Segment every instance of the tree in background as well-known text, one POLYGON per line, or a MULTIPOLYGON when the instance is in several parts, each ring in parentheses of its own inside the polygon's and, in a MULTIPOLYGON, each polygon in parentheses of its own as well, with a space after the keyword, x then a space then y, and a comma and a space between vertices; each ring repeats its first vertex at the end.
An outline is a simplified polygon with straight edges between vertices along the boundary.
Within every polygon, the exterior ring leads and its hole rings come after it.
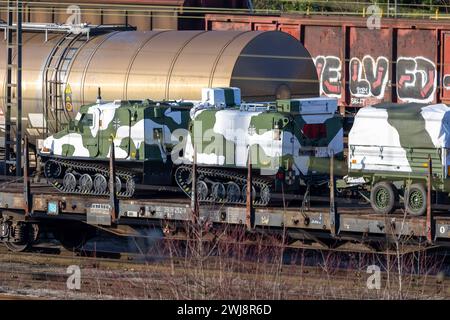
POLYGON ((311 3, 310 1, 294 1, 290 2, 277 0, 253 0, 253 5, 255 9, 269 10, 290 11, 302 11, 306 10, 311 3))
MULTIPOLYGON (((351 10, 364 5, 377 4, 381 6, 387 6, 388 2, 391 7, 393 7, 396 0, 372 1, 345 0, 341 1, 334 0, 317 2, 309 0, 252 0, 255 9, 264 10, 275 10, 284 12, 289 11, 306 11, 308 8, 313 11, 342 11, 351 10), (359 5, 355 6, 356 1, 359 5)), ((450 8, 450 0, 397 0, 399 10, 410 10, 430 11, 434 12, 437 8, 441 12, 448 13, 450 8)))

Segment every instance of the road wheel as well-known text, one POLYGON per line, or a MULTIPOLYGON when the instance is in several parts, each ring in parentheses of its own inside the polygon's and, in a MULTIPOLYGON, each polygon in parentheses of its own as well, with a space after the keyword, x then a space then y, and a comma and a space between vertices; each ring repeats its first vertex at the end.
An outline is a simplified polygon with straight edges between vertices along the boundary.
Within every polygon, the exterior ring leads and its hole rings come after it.
POLYGON ((106 192, 108 186, 108 182, 106 178, 101 174, 96 174, 93 183, 94 191, 98 194, 102 194, 106 192))
POLYGON ((206 182, 199 180, 201 181, 197 181, 197 186, 196 184, 197 192, 197 196, 199 200, 204 200, 208 198, 209 192, 208 186, 206 183, 206 182))
POLYGON ((420 216, 425 214, 427 205, 427 193, 424 184, 420 183, 415 183, 410 186, 406 191, 405 202, 405 209, 408 214, 412 216, 420 216))
POLYGON ((379 214, 389 214, 394 212, 396 203, 398 199, 398 194, 397 190, 393 184, 389 182, 382 181, 375 184, 371 190, 370 197, 372 207, 375 212, 379 214))
POLYGON ((77 181, 75 176, 73 173, 69 172, 67 172, 64 177, 63 180, 63 185, 67 192, 68 191, 73 191, 75 190, 77 185, 77 181))
POLYGON ((266 185, 262 187, 260 191, 260 196, 261 200, 264 204, 268 204, 270 201, 271 195, 271 191, 269 186, 266 185))
POLYGON ((87 193, 90 192, 93 186, 93 181, 90 175, 88 174, 82 174, 79 180, 79 183, 80 189, 83 193, 87 193))
POLYGON ((240 188, 238 184, 234 182, 229 182, 227 188, 227 193, 226 191, 227 199, 230 202, 235 202, 240 200, 241 194, 240 188))
POLYGON ((213 196, 215 200, 219 201, 225 199, 226 195, 226 189, 224 184, 219 182, 214 182, 211 189, 212 196, 213 196))
POLYGON ((121 180, 117 175, 115 179, 116 181, 116 192, 119 193, 121 192, 122 186, 122 182, 121 180))

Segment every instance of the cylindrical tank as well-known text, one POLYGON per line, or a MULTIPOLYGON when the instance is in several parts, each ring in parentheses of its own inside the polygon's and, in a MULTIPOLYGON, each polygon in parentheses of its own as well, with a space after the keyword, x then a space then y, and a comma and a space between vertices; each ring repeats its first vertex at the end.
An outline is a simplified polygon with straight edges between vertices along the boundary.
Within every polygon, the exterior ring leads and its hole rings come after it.
MULTIPOLYGON (((200 100, 202 87, 214 87, 235 86, 241 89, 243 101, 254 101, 271 100, 278 98, 319 96, 319 90, 316 69, 308 51, 293 37, 283 32, 237 31, 117 31, 92 37, 83 43, 73 44, 66 52, 60 65, 59 80, 60 103, 67 118, 75 115, 81 105, 94 102, 97 96, 97 88, 101 88, 102 98, 106 100, 125 99, 177 99, 200 100), (71 108, 64 110, 65 102, 70 101, 71 108)), ((48 91, 49 84, 44 82, 46 72, 62 54, 52 51, 64 35, 50 35, 48 41, 44 41, 44 33, 24 34, 23 57, 23 113, 29 122, 25 125, 31 138, 42 134, 42 127, 48 124, 41 119, 58 111, 48 109, 48 91)), ((4 111, 5 101, 5 84, 6 74, 4 65, 0 65, 0 109, 4 111)), ((6 61, 5 52, 5 41, 0 41, 0 61, 6 61)))

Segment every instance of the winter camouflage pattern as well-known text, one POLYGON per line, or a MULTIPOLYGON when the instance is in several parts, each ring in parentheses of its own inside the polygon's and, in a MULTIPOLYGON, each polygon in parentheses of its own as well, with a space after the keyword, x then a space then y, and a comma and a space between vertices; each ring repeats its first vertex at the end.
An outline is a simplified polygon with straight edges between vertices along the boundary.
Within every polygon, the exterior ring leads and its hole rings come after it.
POLYGON ((227 108, 193 108, 193 122, 185 155, 186 162, 193 162, 192 139, 196 147, 198 165, 223 167, 228 168, 247 168, 248 155, 250 152, 253 168, 260 169, 262 175, 273 175, 281 169, 294 176, 305 176, 317 174, 329 174, 329 158, 332 151, 337 158, 343 155, 343 133, 341 117, 336 114, 337 104, 336 100, 323 98, 312 99, 280 100, 275 104, 243 105, 227 108))
POLYGON ((176 130, 187 132, 188 125, 190 120, 189 113, 192 103, 165 102, 157 102, 149 100, 142 101, 118 101, 88 105, 81 108, 74 121, 65 129, 45 139, 40 154, 72 158, 108 159, 111 152, 111 138, 114 142, 116 159, 123 160, 153 160, 165 163, 173 148, 179 142, 172 133, 176 130))
POLYGON ((349 147, 348 168, 351 176, 370 176, 374 174, 389 174, 399 178, 405 177, 410 178, 427 176, 428 170, 428 156, 432 157, 433 173, 444 179, 448 176, 447 166, 450 162, 448 150, 450 146, 450 108, 443 104, 427 105, 411 103, 402 105, 388 104, 381 104, 362 108, 357 114, 352 128, 349 134, 349 147))

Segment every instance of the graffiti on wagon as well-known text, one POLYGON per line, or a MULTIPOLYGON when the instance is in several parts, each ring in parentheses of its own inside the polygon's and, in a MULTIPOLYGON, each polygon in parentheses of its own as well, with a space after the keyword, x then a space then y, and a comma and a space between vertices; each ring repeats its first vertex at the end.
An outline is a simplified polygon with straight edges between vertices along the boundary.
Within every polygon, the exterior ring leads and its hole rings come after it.
MULTIPOLYGON (((410 57, 398 57, 395 66, 396 75, 395 79, 391 79, 390 68, 390 62, 388 58, 384 56, 380 56, 364 55, 362 58, 358 57, 351 57, 348 64, 348 69, 347 82, 351 105, 364 105, 378 101, 383 101, 387 92, 388 87, 395 86, 395 92, 399 102, 409 102, 428 103, 434 100, 437 87, 437 71, 435 63, 428 59, 422 56, 410 57)), ((345 87, 343 81, 343 59, 337 56, 329 55, 318 55, 314 59, 320 83, 320 95, 341 99, 343 96, 342 92, 345 87)), ((443 86, 444 90, 450 90, 450 75, 443 76, 443 86)))

